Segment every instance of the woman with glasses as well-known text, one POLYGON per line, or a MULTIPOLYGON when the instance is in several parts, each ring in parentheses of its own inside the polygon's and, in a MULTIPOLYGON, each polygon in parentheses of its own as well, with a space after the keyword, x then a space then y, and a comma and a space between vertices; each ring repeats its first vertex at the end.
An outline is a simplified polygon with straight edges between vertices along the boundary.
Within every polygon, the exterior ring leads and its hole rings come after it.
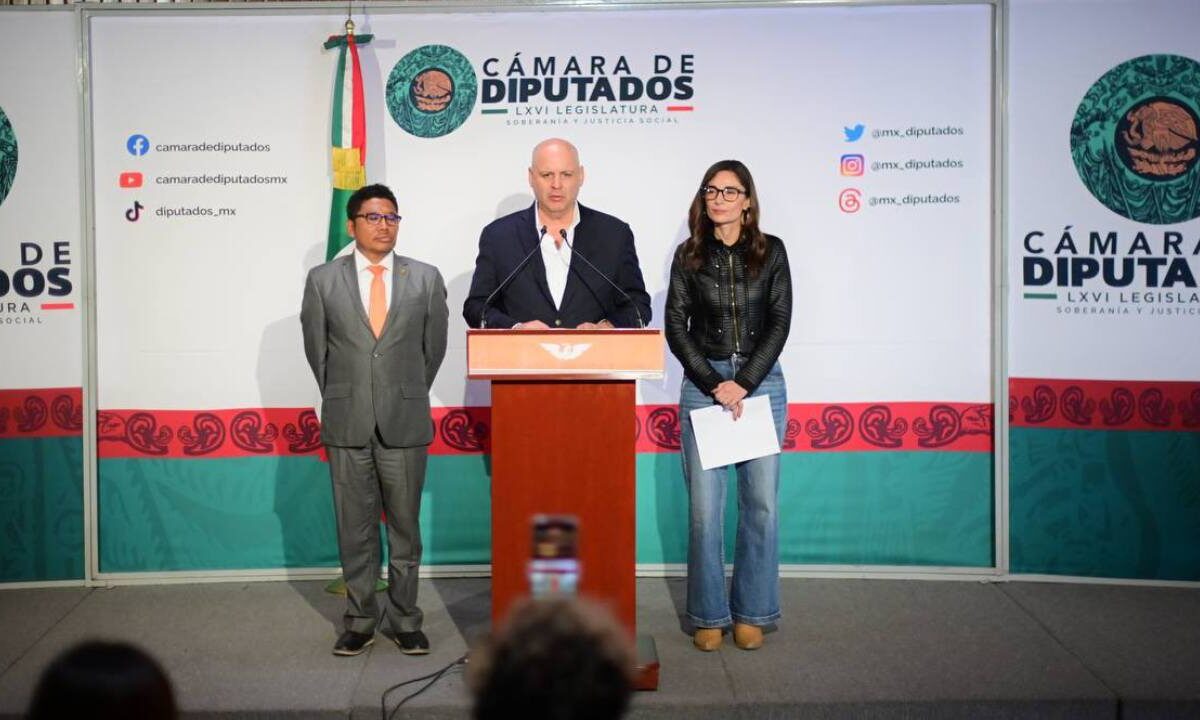
POLYGON ((694 643, 699 650, 714 651, 721 645, 723 629, 732 624, 736 646, 749 651, 762 646, 762 627, 779 619, 777 495, 780 457, 776 454, 736 464, 738 515, 731 589, 727 596, 724 571, 723 516, 729 467, 702 470, 690 416, 692 410, 719 404, 739 419, 745 398, 767 395, 779 440, 783 441, 787 405, 785 381, 778 360, 789 332, 792 306, 790 272, 783 241, 759 230, 759 200, 750 171, 738 160, 723 160, 708 168, 689 210, 690 237, 677 248, 672 265, 665 314, 667 342, 684 369, 680 403, 682 457, 690 509, 687 596, 687 616, 695 628, 694 643))

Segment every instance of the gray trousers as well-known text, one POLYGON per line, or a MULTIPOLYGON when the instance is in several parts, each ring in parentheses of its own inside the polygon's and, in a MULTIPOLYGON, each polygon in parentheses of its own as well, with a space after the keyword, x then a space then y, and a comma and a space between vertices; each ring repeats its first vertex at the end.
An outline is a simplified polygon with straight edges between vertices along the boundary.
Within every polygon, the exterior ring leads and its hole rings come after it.
POLYGON ((330 462, 340 559, 347 592, 347 605, 344 617, 344 629, 359 633, 373 634, 378 623, 379 609, 375 589, 380 573, 380 525, 381 513, 386 514, 389 562, 387 617, 393 632, 411 632, 422 628, 423 613, 417 605, 418 573, 422 549, 419 527, 419 509, 427 462, 428 447, 391 448, 384 446, 376 432, 368 446, 361 448, 327 446, 330 462))

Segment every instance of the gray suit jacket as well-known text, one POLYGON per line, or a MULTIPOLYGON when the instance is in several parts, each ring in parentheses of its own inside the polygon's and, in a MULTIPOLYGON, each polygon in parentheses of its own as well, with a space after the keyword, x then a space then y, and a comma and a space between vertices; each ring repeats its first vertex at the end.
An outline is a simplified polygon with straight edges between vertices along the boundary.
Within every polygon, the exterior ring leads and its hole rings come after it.
POLYGON ((392 296, 386 321, 379 339, 374 338, 360 297, 353 255, 347 255, 311 269, 307 278, 300 317, 306 356, 322 394, 321 437, 326 446, 365 447, 377 427, 385 444, 392 447, 412 447, 431 444, 433 437, 429 391, 446 352, 448 321, 447 293, 440 273, 434 266, 394 254, 392 296))

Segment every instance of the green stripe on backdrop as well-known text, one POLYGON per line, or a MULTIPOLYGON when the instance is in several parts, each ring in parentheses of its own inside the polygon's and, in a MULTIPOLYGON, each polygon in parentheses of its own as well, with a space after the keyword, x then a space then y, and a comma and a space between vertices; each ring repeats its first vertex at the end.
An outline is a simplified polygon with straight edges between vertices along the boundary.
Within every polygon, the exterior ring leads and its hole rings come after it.
POLYGON ((1200 580, 1200 433, 1114 431, 1035 428, 1011 428, 1010 437, 1011 572, 1165 580, 1200 580))
MULTIPOLYGON (((169 459, 107 459, 99 463, 100 571, 120 572, 337 566, 336 531, 328 466, 314 457, 268 457, 256 458, 175 460, 169 459)), ((484 459, 478 456, 432 457, 420 515, 427 564, 487 564, 490 527, 487 478, 484 459)))
MULTIPOLYGON (((217 460, 122 459, 100 461, 100 568, 105 572, 336 566, 336 547, 327 467, 314 458, 244 458, 217 460)), ((780 504, 782 561, 786 563, 828 563, 987 566, 991 564, 991 458, 979 453, 870 453, 789 454, 784 457, 780 504)), ((482 456, 431 456, 421 512, 426 564, 484 564, 490 562, 490 489, 488 461, 482 456)), ((686 563, 686 495, 676 454, 646 454, 638 457, 638 563, 686 563)), ((730 539, 736 515, 731 509, 728 518, 730 539)))
POLYGON ((82 440, 78 437, 0 439, 0 582, 65 580, 82 579, 84 571, 82 504, 82 440))
MULTIPOLYGON (((851 564, 986 567, 993 565, 993 517, 992 456, 984 453, 928 452, 856 452, 852 453, 790 453, 782 456, 779 501, 781 563, 790 564, 851 564)), ((686 563, 687 497, 678 454, 645 454, 638 457, 638 561, 645 563, 686 563)), ((727 496, 726 529, 727 558, 732 558, 737 509, 732 474, 727 496)))
POLYGON ((337 559, 330 483, 325 465, 314 457, 267 457, 230 459, 102 459, 98 465, 98 509, 100 572, 122 572, 336 566, 337 559))

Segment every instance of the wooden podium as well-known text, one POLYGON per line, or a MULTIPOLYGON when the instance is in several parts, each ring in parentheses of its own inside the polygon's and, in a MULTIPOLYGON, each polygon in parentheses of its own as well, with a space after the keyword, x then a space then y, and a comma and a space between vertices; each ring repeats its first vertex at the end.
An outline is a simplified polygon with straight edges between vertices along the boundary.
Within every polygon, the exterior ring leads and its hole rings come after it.
MULTIPOLYGON (((635 380, 662 378, 664 359, 663 333, 657 330, 467 330, 468 378, 492 380, 491 460, 492 464, 492 621, 498 625, 516 599, 529 594, 526 568, 531 555, 531 518, 538 514, 573 515, 579 519, 578 553, 581 566, 579 593, 607 604, 634 639, 636 635, 635 560, 636 517, 635 426, 635 380)), ((640 689, 657 688, 657 660, 653 659, 653 677, 639 680, 640 689)), ((639 654, 654 650, 639 638, 639 654)))

